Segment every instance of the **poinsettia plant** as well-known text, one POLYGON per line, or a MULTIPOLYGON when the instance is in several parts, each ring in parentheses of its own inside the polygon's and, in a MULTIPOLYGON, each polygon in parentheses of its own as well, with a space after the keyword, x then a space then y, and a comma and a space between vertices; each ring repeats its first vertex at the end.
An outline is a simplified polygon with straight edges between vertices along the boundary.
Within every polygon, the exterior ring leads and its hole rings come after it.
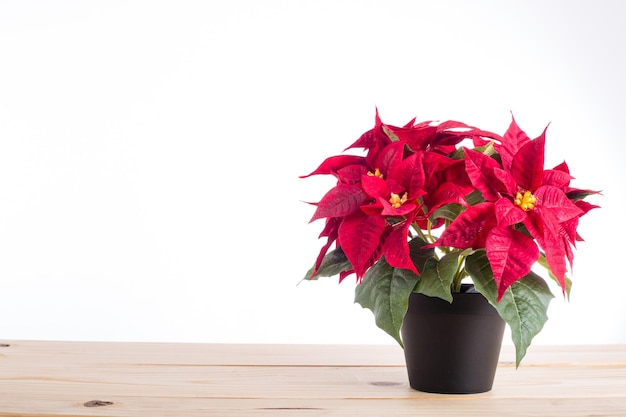
POLYGON ((571 187, 572 176, 565 161, 550 170, 544 167, 546 129, 533 140, 517 125, 514 117, 503 136, 458 121, 420 122, 413 120, 401 127, 383 123, 376 110, 375 126, 363 134, 341 154, 327 158, 313 172, 300 178, 318 175, 333 175, 338 182, 317 202, 311 221, 326 219, 320 237, 326 240, 313 266, 305 275, 305 279, 338 275, 340 282, 352 273, 356 275, 355 301, 374 313, 376 324, 402 344, 400 330, 411 293, 416 292, 452 302, 452 293, 460 291, 462 281, 471 280, 473 285, 495 308, 510 328, 518 367, 532 340, 541 330, 547 320, 547 309, 553 295, 547 282, 532 269, 537 265, 542 267, 568 298, 571 282, 567 275, 572 266, 576 242, 582 240, 577 231, 580 217, 597 206, 584 200, 597 191, 571 187), (361 155, 344 152, 361 148, 361 155))

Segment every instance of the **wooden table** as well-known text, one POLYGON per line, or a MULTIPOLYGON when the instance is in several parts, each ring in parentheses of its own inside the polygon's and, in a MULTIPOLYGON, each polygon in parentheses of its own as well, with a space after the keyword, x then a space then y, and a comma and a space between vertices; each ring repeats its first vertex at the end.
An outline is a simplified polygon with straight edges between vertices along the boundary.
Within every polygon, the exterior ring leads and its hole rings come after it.
POLYGON ((409 388, 401 348, 392 345, 366 346, 329 345, 194 344, 68 342, 0 341, 0 416, 121 416, 125 417, 244 416, 494 416, 568 416, 626 416, 626 345, 582 346, 532 346, 520 369, 514 369, 512 348, 504 345, 493 391, 487 393, 470 395, 443 395, 422 393, 409 388))

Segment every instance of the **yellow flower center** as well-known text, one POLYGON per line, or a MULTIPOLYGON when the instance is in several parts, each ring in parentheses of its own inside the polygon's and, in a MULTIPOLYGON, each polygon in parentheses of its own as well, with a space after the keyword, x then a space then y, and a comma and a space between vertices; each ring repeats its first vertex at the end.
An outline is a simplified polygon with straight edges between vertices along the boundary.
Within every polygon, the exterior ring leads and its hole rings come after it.
POLYGON ((377 167, 375 170, 375 172, 368 171, 367 175, 371 176, 375 176, 381 178, 382 180, 383 176, 383 175, 377 167))
POLYGON ((392 208, 398 208, 404 204, 407 200, 407 193, 405 192, 401 198, 398 194, 392 193, 391 192, 391 196, 389 200, 392 206, 392 208))
POLYGON ((522 193, 521 191, 516 194, 515 198, 514 203, 518 206, 524 211, 533 210, 535 207, 536 198, 534 196, 530 191, 525 191, 522 193))

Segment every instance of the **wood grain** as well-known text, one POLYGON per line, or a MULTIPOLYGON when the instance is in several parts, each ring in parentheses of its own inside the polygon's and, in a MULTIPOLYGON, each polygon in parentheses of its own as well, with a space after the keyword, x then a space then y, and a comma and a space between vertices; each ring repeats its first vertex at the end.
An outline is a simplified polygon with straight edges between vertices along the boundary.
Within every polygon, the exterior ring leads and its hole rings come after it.
POLYGON ((394 345, 356 346, 342 345, 261 345, 66 342, 28 341, 4 341, 0 347, 0 416, 117 416, 121 417, 144 416, 404 416, 603 416, 626 417, 626 345, 582 346, 533 346, 519 369, 515 370, 513 348, 504 345, 493 391, 472 395, 443 395, 422 393, 409 388, 401 349, 394 345))

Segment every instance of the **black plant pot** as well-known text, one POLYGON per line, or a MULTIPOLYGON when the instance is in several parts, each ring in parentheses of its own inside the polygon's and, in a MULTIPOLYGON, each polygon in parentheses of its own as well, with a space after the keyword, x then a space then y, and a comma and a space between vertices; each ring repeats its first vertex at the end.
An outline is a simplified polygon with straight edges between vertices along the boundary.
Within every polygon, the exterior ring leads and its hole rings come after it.
MULTIPOLYGON (((414 389, 425 392, 453 394, 467 394, 491 391, 498 362, 505 324, 496 311, 480 293, 474 292, 453 293, 453 303, 413 292, 410 296, 408 310, 402 326, 401 331, 410 386, 414 389)), ((462 292, 471 287, 464 284, 462 292)))

